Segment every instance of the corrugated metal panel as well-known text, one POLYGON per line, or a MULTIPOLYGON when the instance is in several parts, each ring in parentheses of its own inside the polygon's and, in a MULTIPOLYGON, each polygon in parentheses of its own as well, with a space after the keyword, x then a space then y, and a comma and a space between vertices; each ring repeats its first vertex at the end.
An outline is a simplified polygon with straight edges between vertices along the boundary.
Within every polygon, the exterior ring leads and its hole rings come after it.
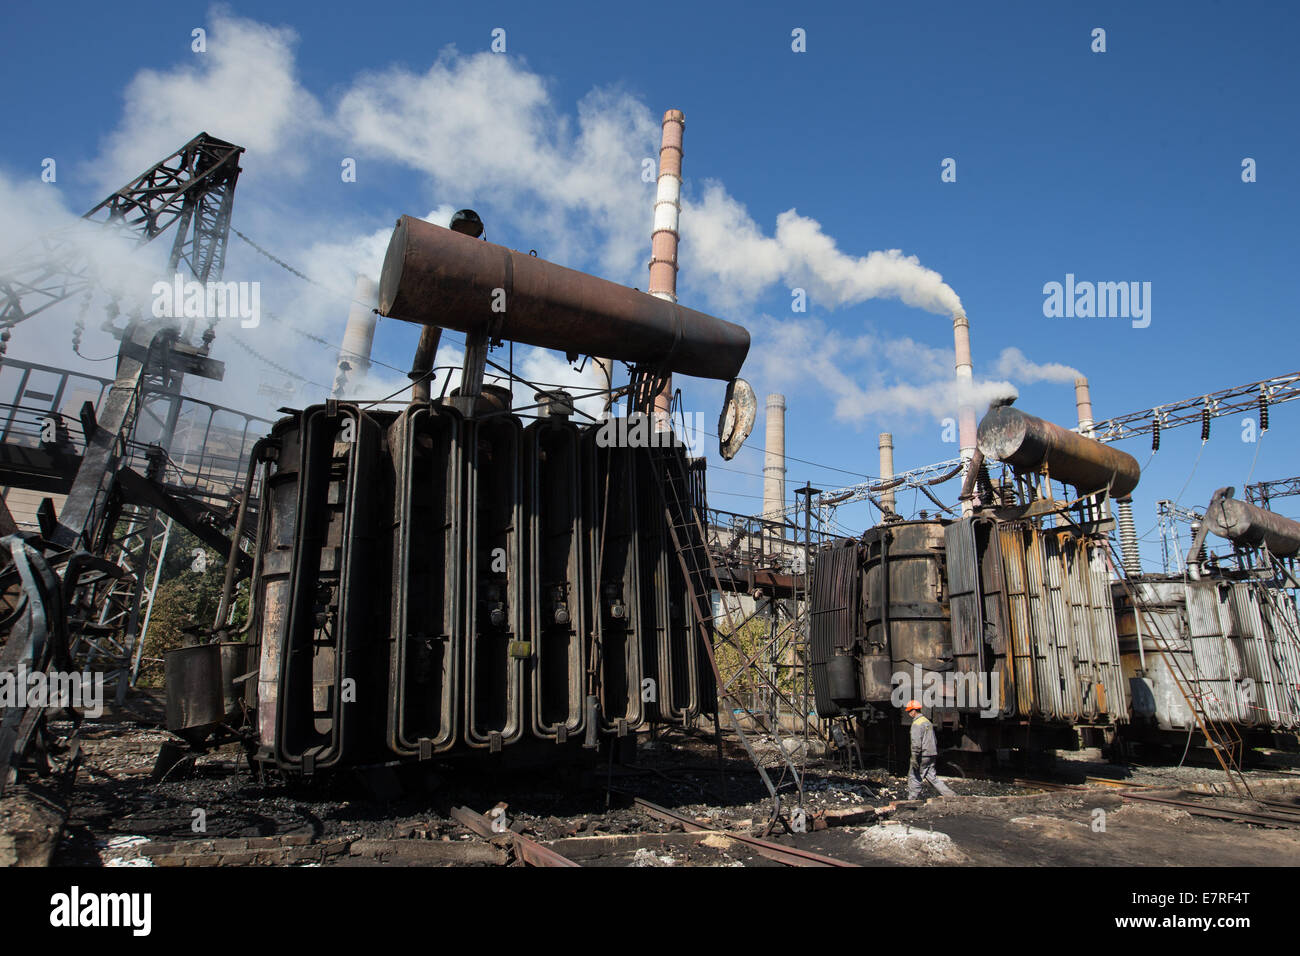
POLYGON ((854 644, 857 633, 861 578, 858 565, 856 541, 849 538, 836 540, 829 548, 816 553, 812 568, 810 622, 810 644, 812 680, 818 716, 827 717, 839 716, 842 711, 832 700, 826 669, 827 661, 834 655, 837 648, 851 648, 854 644))
POLYGON ((950 626, 957 669, 964 672, 983 671, 984 624, 983 603, 979 580, 979 568, 973 519, 967 517, 948 525, 944 530, 947 578, 951 615, 950 626))
POLYGON ((1089 576, 1089 600, 1093 626, 1092 630, 1094 658, 1105 693, 1104 710, 1112 720, 1125 721, 1130 711, 1128 685, 1123 675, 1120 657, 1113 601, 1109 584, 1110 574, 1103 543, 1088 542, 1084 545, 1087 555, 1087 572, 1089 576))
POLYGON ((1278 710, 1274 717, 1275 725, 1286 730, 1300 727, 1300 624, 1291 594, 1272 589, 1264 606, 1264 617, 1269 631, 1270 653, 1277 680, 1278 710))
POLYGON ((1224 636, 1225 622, 1221 617, 1218 586, 1214 581, 1187 583, 1187 608, 1193 655, 1195 691, 1202 710, 1212 721, 1232 721, 1238 719, 1240 711, 1236 701, 1235 680, 1238 672, 1224 636))
POLYGON ((1017 524, 1003 524, 998 527, 998 537, 1002 558, 1004 591, 1008 613, 1007 620, 1011 646, 1010 653, 1013 658, 1014 687, 1017 713, 1023 717, 1039 713, 1035 693, 1035 672, 1032 648, 1032 634, 1028 611, 1027 585, 1024 567, 1025 557, 1024 527, 1017 524))
POLYGON ((1236 645, 1243 672, 1244 683, 1238 687, 1242 721, 1248 725, 1268 725, 1271 715, 1277 713, 1278 705, 1273 668, 1269 653, 1268 640, 1258 604, 1260 592, 1249 582, 1235 582, 1226 592, 1226 610, 1229 620, 1229 641, 1236 645))

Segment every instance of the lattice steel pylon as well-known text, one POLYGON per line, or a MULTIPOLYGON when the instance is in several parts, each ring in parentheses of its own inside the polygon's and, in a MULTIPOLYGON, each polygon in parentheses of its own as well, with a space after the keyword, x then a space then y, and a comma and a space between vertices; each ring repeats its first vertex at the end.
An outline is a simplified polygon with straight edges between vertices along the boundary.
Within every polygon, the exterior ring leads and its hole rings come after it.
MULTIPOLYGON (((220 277, 224 267, 231 212, 242 147, 211 137, 205 131, 93 207, 81 218, 116 228, 127 238, 143 246, 177 225, 169 263, 173 271, 183 265, 200 283, 220 277)), ((0 328, 9 329, 92 286, 91 262, 72 231, 64 230, 39 238, 12 259, 0 264, 0 328)))
MULTIPOLYGON (((172 320, 136 317, 112 331, 120 338, 116 378, 86 447, 50 543, 59 548, 85 548, 129 570, 127 579, 102 583, 94 594, 81 596, 86 615, 78 642, 86 660, 116 675, 119 700, 129 679, 147 573, 157 554, 153 540, 159 524, 154 508, 123 501, 114 479, 137 439, 136 424, 144 415, 158 424, 148 442, 162 459, 170 450, 181 406, 183 376, 189 372, 220 379, 224 368, 206 357, 215 332, 211 318, 198 347, 187 341, 195 328, 177 328, 172 320)), ((222 279, 242 147, 211 137, 205 131, 94 206, 83 218, 104 225, 142 246, 171 229, 174 233, 168 272, 185 273, 202 284, 222 279)), ((91 259, 71 229, 37 241, 14 260, 0 264, 0 355, 13 327, 76 294, 89 291, 95 282, 91 259)))

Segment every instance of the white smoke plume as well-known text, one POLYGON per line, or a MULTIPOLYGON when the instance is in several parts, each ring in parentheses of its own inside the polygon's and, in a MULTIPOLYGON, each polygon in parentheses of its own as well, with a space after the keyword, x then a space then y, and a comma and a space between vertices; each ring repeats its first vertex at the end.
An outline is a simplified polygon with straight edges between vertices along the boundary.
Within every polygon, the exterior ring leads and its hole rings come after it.
POLYGON ((859 258, 842 252, 817 221, 789 209, 777 216, 775 234, 766 236, 741 203, 729 195, 720 184, 710 182, 700 203, 684 202, 681 231, 690 239, 682 244, 682 270, 729 306, 745 305, 776 284, 805 288, 814 298, 833 308, 857 304, 872 299, 892 298, 933 313, 950 315, 962 308, 958 295, 943 281, 941 275, 900 250, 873 251, 859 258))
POLYGON ((1082 373, 1075 368, 1059 363, 1036 363, 1028 359, 1019 348, 1009 347, 1002 351, 991 366, 995 375, 1011 378, 1026 384, 1041 382, 1072 384, 1082 373))
MULTIPOLYGON (((384 208, 368 219, 293 200, 292 188, 307 190, 306 171, 312 155, 355 157, 362 177, 388 164, 425 174, 427 189, 416 202, 443 223, 453 209, 472 205, 484 212, 490 237, 525 236, 544 257, 633 285, 644 285, 655 185, 642 176, 645 159, 658 156, 659 112, 620 89, 593 89, 573 107, 557 101, 554 86, 518 58, 445 49, 427 69, 386 68, 341 81, 333 104, 303 87, 296 60, 294 31, 236 16, 218 6, 207 17, 208 48, 204 56, 178 56, 174 65, 139 72, 125 90, 123 117, 89 165, 103 172, 103 193, 116 189, 202 130, 247 147, 235 205, 235 226, 320 285, 296 279, 232 235, 225 279, 262 281, 263 322, 250 330, 226 321, 219 330, 213 354, 228 364, 225 384, 186 380, 202 398, 264 411, 323 399, 331 388, 354 275, 377 277, 395 211, 384 208)), ((848 254, 813 220, 790 208, 767 230, 717 181, 694 193, 688 171, 682 259, 684 288, 710 309, 746 305, 778 283, 805 288, 814 301, 831 308, 887 297, 944 316, 961 308, 960 300, 938 273, 898 250, 848 254)), ((917 362, 900 359, 885 390, 856 385, 872 379, 824 366, 810 352, 801 364, 808 376, 824 375, 841 393, 837 415, 896 405, 930 411, 952 387, 950 358, 913 377, 917 362)), ((379 394, 401 387, 419 329, 381 318, 366 392, 379 394)), ((66 365, 73 307, 68 302, 43 317, 41 330, 16 330, 10 354, 39 346, 28 358, 66 365)), ((590 367, 579 376, 559 355, 516 347, 516 363, 527 375, 580 389, 591 383, 590 367)), ((7 235, 29 241, 50 218, 37 211, 7 235)), ((167 239, 143 250, 150 281, 167 239)), ((16 204, 36 209, 48 199, 25 190, 16 204)), ((917 346, 905 342, 875 344, 900 355, 917 346)), ((87 348, 102 315, 88 320, 87 348)), ((98 352, 107 356, 116 346, 107 336, 98 352)))

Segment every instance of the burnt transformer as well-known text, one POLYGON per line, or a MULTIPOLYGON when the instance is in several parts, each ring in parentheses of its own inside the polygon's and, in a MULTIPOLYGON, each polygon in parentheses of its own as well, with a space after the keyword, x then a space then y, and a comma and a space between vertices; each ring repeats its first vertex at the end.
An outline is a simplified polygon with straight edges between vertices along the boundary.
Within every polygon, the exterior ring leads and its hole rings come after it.
MULTIPOLYGON (((1093 441, 1006 407, 992 410, 980 426, 980 449, 1014 467, 1025 500, 1018 504, 1014 487, 986 488, 980 505, 958 520, 885 521, 856 539, 841 539, 815 556, 812 577, 810 640, 813 682, 819 716, 854 718, 864 745, 885 752, 898 743, 903 705, 915 698, 932 717, 946 749, 986 754, 999 750, 1043 751, 1114 742, 1117 730, 1129 720, 1128 681, 1122 669, 1109 571, 1107 525, 1098 518, 1111 490, 1126 495, 1136 483, 1136 462, 1093 441), (1042 499, 1048 468, 1057 479, 1077 487, 1080 498, 1066 506, 1042 499)), ((969 488, 981 470, 977 461, 970 469, 969 488)))
MULTIPOLYGON (((596 427, 580 428, 558 413, 525 426, 505 405, 467 418, 447 403, 414 403, 397 413, 330 401, 279 420, 262 446, 263 504, 254 558, 245 700, 258 760, 304 775, 334 767, 548 744, 597 744, 599 734, 625 736, 656 721, 685 725, 716 710, 716 696, 684 579, 670 546, 663 505, 646 448, 598 447, 596 427)), ((673 447, 680 469, 688 470, 683 448, 673 447)))
POLYGON ((942 732, 949 749, 966 751, 1074 749, 1082 737, 1107 740, 1128 715, 1127 683, 1121 669, 1104 540, 1039 526, 1035 523, 974 516, 954 521, 902 521, 877 526, 858 539, 842 539, 816 557, 812 580, 812 673, 818 713, 824 717, 854 716, 866 744, 885 750, 898 729, 900 708, 911 698, 920 701, 942 732))

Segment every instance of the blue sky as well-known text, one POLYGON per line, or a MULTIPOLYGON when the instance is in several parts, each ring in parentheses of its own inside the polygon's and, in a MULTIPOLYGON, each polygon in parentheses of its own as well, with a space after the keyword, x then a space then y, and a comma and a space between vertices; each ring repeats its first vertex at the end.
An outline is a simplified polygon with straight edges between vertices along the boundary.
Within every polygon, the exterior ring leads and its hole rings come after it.
MULTIPOLYGON (((1073 425, 1073 389, 1002 357, 1012 347, 1037 366, 1061 363, 1089 376, 1098 419, 1294 370, 1297 180, 1286 164, 1299 154, 1294 39, 1300 16, 1293 4, 962 3, 898 4, 363 4, 67 4, 6 10, 0 173, 14 205, 8 242, 33 232, 47 200, 75 215, 201 129, 247 147, 234 225, 329 288, 308 288, 233 238, 227 278, 262 280, 264 307, 333 342, 341 332, 354 272, 373 268, 395 216, 472 206, 484 216, 491 239, 644 288, 653 185, 639 182, 639 157, 656 155, 658 119, 668 107, 686 112, 680 301, 751 327, 756 339, 745 373, 758 391, 787 394, 790 456, 789 483, 836 487, 876 473, 876 433, 894 431, 898 469, 954 457, 941 428, 942 362, 952 363, 949 317, 886 298, 835 290, 834 265, 899 248, 953 288, 970 316, 976 378, 1012 382, 1026 411, 1073 425), (1151 282, 1151 325, 1141 330, 1118 318, 1044 318, 1044 282, 1078 280, 1151 282), (777 237, 777 217, 791 209, 831 240, 838 259, 828 265, 777 237), (808 313, 791 314, 791 286, 810 289, 808 313), (59 160, 57 184, 38 182, 43 157, 59 160), (901 387, 923 396, 910 408, 889 410, 901 387), (340 158, 357 158, 357 183, 340 182, 340 158), (495 27, 506 29, 507 53, 487 54, 495 27), (209 30, 206 54, 190 51, 193 28, 209 30), (718 240, 739 222, 752 231, 733 244, 718 240), (1242 158, 1257 161, 1257 182, 1242 183, 1242 158), (957 182, 941 182, 941 161, 956 159, 957 182), (792 29, 806 30, 807 52, 791 51, 792 29), (1091 52, 1096 27, 1106 30, 1106 52, 1091 52)), ((1262 443, 1243 443, 1240 419, 1218 419, 1203 450, 1195 426, 1167 432, 1134 497, 1140 533, 1153 528, 1158 497, 1202 507, 1216 486, 1300 474, 1300 404, 1277 408, 1262 443)), ((272 327, 245 332, 253 349, 315 382, 331 382, 333 357, 319 344, 272 327)), ((709 477, 717 508, 759 509, 762 420, 746 452, 709 477)), ((218 335, 217 354, 238 368, 216 399, 238 406, 255 378, 279 375, 218 335)), ((16 329, 10 354, 75 365, 58 334, 16 329)), ((395 368, 407 368, 417 330, 381 321, 375 357, 395 368)), ((721 386, 682 380, 684 406, 715 419, 721 386)), ((861 529, 872 519, 865 506, 840 511, 840 522, 861 529)), ((1148 438, 1119 444, 1146 464, 1148 438)), ((1153 531, 1145 542, 1149 567, 1160 557, 1153 531)), ((555 356, 532 368, 563 371, 555 356)))

